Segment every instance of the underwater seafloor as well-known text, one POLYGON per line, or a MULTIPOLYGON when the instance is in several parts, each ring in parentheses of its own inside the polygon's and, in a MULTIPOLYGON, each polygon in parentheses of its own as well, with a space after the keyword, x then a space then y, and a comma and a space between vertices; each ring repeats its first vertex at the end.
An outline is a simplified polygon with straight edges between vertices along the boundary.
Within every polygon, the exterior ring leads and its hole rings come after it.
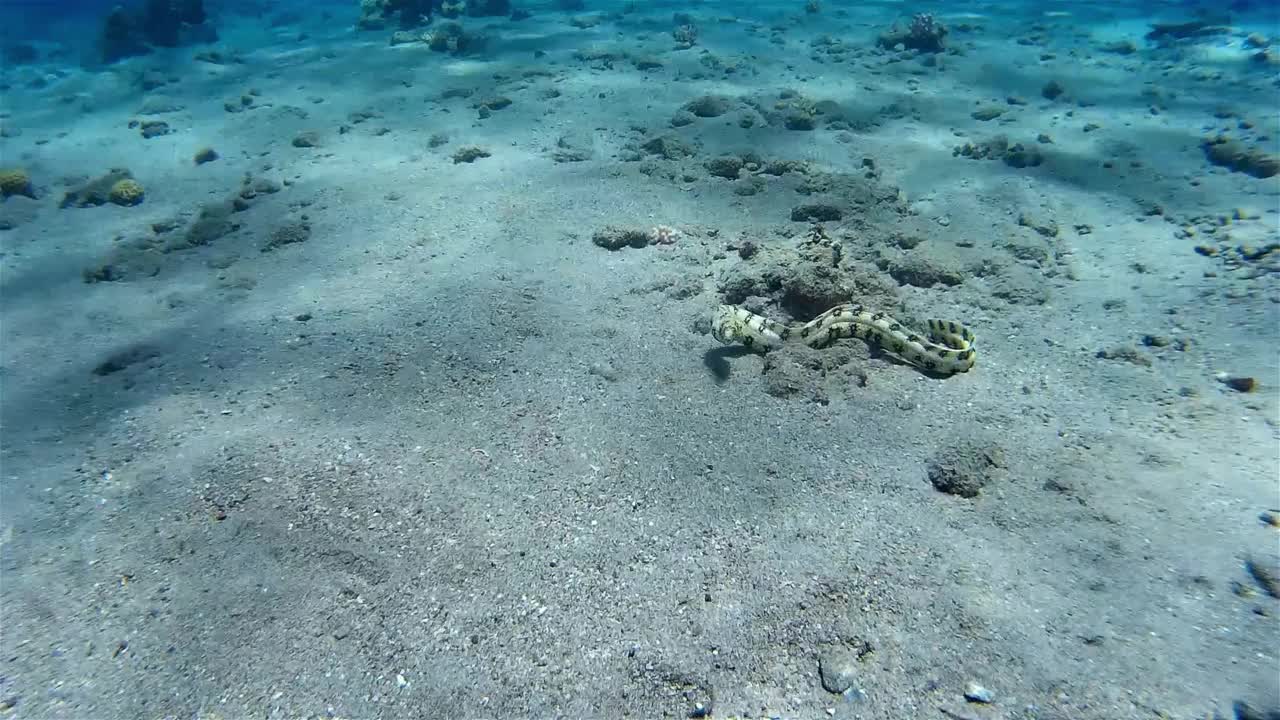
POLYGON ((88 60, 72 40, 32 42, 6 51, 0 124, 2 464, 0 718, 849 718, 985 720, 1251 719, 1280 717, 1279 357, 1280 29, 1265 7, 1206 16, 1187 5, 859 3, 519 3, 517 16, 442 18, 406 30, 371 3, 208 8, 207 34, 88 60), (976 366, 944 377, 853 337, 821 349, 790 341, 764 355, 712 339, 712 313, 721 302, 794 324, 851 300, 919 331, 930 317, 961 323, 975 333, 976 366))

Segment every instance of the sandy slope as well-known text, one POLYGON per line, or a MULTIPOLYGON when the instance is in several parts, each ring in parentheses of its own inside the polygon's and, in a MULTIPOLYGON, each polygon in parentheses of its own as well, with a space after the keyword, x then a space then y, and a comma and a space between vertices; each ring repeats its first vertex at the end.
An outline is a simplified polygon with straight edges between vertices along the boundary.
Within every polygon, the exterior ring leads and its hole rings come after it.
POLYGON ((11 68, 1 164, 27 167, 39 189, 30 218, 3 233, 3 666, 0 697, 12 717, 681 717, 709 708, 715 717, 1194 718, 1276 708, 1277 608, 1244 566, 1277 562, 1277 532, 1258 520, 1277 498, 1277 285, 1274 259, 1242 264, 1195 254, 1214 218, 1247 210, 1215 230, 1260 247, 1275 240, 1277 184, 1207 165, 1199 140, 1248 118, 1275 144, 1274 71, 1248 66, 1236 35, 1210 51, 1103 53, 1101 43, 1140 36, 1145 24, 1087 8, 1024 19, 1001 5, 944 20, 973 23, 936 67, 870 49, 897 7, 827 8, 813 19, 788 6, 731 24, 699 5, 699 46, 672 51, 670 7, 574 29, 559 12, 483 23, 495 37, 486 53, 459 59, 345 30, 346 17, 264 29, 258 19, 229 20, 222 47, 240 62, 202 63, 192 48, 24 87, 42 68, 11 68), (880 288, 897 314, 963 320, 980 335, 976 370, 941 381, 857 345, 760 357, 719 348, 706 332, 710 310, 734 281, 778 301, 752 274, 777 262, 790 292, 812 279, 794 254, 808 226, 788 219, 813 176, 882 198, 827 229, 847 253, 840 280, 880 288), (236 229, 202 246, 136 256, 120 250, 183 236, 202 208, 240 193, 245 175, 265 183, 230 220, 236 229), (58 209, 67 183, 125 166, 149 191, 141 206, 58 209), (940 493, 928 482, 929 465, 975 445, 1004 457, 976 499, 940 493), (741 153, 808 162, 813 175, 767 176, 754 196, 706 172, 704 160, 741 153), (837 105, 846 122, 801 132, 765 122, 782 89, 837 105), (1038 168, 953 156, 952 148, 1000 133, 1043 150, 1038 168), (590 241, 607 224, 645 229, 662 223, 684 231, 677 244, 607 252, 590 241), (731 97, 729 113, 670 128, 683 103, 710 93, 731 97), (694 157, 664 161, 636 148, 667 132, 698 146, 694 157), (898 285, 894 267, 954 269, 959 285, 898 285), (661 69, 574 58, 577 49, 658 56, 661 69), (83 271, 124 258, 125 279, 86 284, 83 271), (144 140, 128 122, 162 118, 174 132, 144 140), (144 93, 137 78, 150 68, 178 80, 144 93), (1216 374, 1257 377, 1257 392, 1236 393, 1216 374), (473 105, 498 94, 513 102, 482 120, 473 105), (844 694, 826 691, 820 667, 844 670, 844 694), (1046 101, 1040 90, 1052 78, 1067 84, 1070 100, 1046 101), (469 165, 450 158, 466 145, 492 153, 469 165), (992 704, 965 701, 969 682, 990 690, 992 704), (305 224, 306 241, 265 248, 305 224), (197 167, 191 156, 207 145, 222 157, 197 167), (995 104, 1006 112, 984 123, 970 113, 995 104), (565 147, 584 152, 584 162, 556 162, 565 147), (762 248, 750 261, 736 253, 745 239, 762 248), (252 89, 252 108, 226 111, 252 89), (849 46, 833 56, 823 32, 849 46))

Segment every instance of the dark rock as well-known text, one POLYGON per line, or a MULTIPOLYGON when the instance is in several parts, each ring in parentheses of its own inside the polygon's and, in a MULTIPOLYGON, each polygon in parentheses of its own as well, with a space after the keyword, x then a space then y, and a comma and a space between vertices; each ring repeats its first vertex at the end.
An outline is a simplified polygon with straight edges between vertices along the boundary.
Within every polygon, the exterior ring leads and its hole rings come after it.
POLYGON ((314 131, 304 131, 299 133, 292 139, 291 143, 294 147, 301 148, 314 148, 320 146, 320 141, 319 134, 314 131))
POLYGON ((641 149, 650 154, 661 155, 664 159, 673 160, 695 155, 697 151, 695 147, 681 139, 670 135, 666 135, 651 139, 642 145, 641 149))
POLYGON ((490 152, 482 148, 473 146, 459 148, 452 156, 453 164, 468 163, 472 163, 478 159, 486 158, 491 156, 490 152))
POLYGON ((707 161, 704 166, 712 176, 720 177, 732 180, 737 179, 744 164, 740 157, 726 156, 707 161))
POLYGON ((941 492, 968 498, 977 497, 983 487, 989 484, 994 478, 996 471, 1005 467, 1004 451, 998 447, 991 445, 963 445, 955 448, 947 448, 937 454, 928 467, 927 472, 931 484, 941 492))
POLYGON ((119 372, 131 366, 157 357, 161 354, 159 350, 151 345, 140 344, 127 347, 113 353, 92 369, 93 374, 103 376, 119 372))
POLYGON ((917 287, 928 288, 936 285, 949 286, 954 286, 962 284, 964 280, 964 274, 957 269, 943 266, 922 257, 913 255, 906 258, 889 263, 888 270, 891 277, 901 284, 917 287))
POLYGON ((0 55, 6 64, 11 65, 17 65, 33 63, 39 58, 39 54, 36 48, 32 45, 28 43, 17 43, 6 45, 0 55))
POLYGON ((642 248, 652 243, 652 235, 647 231, 629 228, 620 228, 608 226, 593 233, 592 240, 593 244, 609 250, 618 250, 625 247, 642 248))
POLYGON ((1228 168, 1236 172, 1244 173, 1257 178, 1267 178, 1280 174, 1280 156, 1270 154, 1256 147, 1249 147, 1224 135, 1204 140, 1202 147, 1210 163, 1228 168))
POLYGON ((278 227, 272 231, 267 240, 261 248, 262 252, 269 252, 286 245, 304 242, 311 237, 311 226, 305 222, 296 222, 278 227))
POLYGON ((733 108, 734 102, 731 98, 719 95, 705 95, 685 104, 682 109, 687 111, 700 118, 708 118, 717 117, 726 113, 733 108))
POLYGON ((819 203, 801 205, 793 208, 790 216, 792 221, 803 222, 819 222, 838 221, 843 218, 843 211, 834 205, 819 203))
POLYGON ((156 120, 148 120, 140 123, 139 127, 141 136, 146 139, 169 134, 171 130, 167 122, 156 120))

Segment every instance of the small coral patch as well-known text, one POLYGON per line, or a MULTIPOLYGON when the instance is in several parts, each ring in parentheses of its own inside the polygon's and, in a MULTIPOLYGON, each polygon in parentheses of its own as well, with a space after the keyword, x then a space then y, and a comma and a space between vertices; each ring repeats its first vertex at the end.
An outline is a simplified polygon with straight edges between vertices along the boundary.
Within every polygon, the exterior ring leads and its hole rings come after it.
POLYGON ((131 178, 125 178, 117 181, 110 188, 108 198, 112 203, 123 206, 132 206, 141 203, 146 195, 143 186, 131 178))
POLYGON ((19 195, 34 198, 34 193, 28 173, 24 170, 16 168, 0 169, 0 197, 7 198, 11 196, 19 195))

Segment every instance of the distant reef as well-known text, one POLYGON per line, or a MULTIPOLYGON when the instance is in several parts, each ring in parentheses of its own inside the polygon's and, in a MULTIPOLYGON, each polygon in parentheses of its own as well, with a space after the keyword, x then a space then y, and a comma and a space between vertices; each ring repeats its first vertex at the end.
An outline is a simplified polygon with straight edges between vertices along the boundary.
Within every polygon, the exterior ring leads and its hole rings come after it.
POLYGON ((201 42, 217 41, 217 32, 206 13, 203 0, 143 0, 140 4, 129 6, 117 6, 105 16, 100 37, 101 60, 110 63, 127 57, 147 54, 157 47, 172 47, 201 42))
POLYGON ((465 16, 477 17, 511 15, 513 11, 509 0, 360 0, 360 18, 357 24, 361 29, 376 30, 396 26, 402 29, 411 29, 430 22, 434 15, 450 18, 465 16))

